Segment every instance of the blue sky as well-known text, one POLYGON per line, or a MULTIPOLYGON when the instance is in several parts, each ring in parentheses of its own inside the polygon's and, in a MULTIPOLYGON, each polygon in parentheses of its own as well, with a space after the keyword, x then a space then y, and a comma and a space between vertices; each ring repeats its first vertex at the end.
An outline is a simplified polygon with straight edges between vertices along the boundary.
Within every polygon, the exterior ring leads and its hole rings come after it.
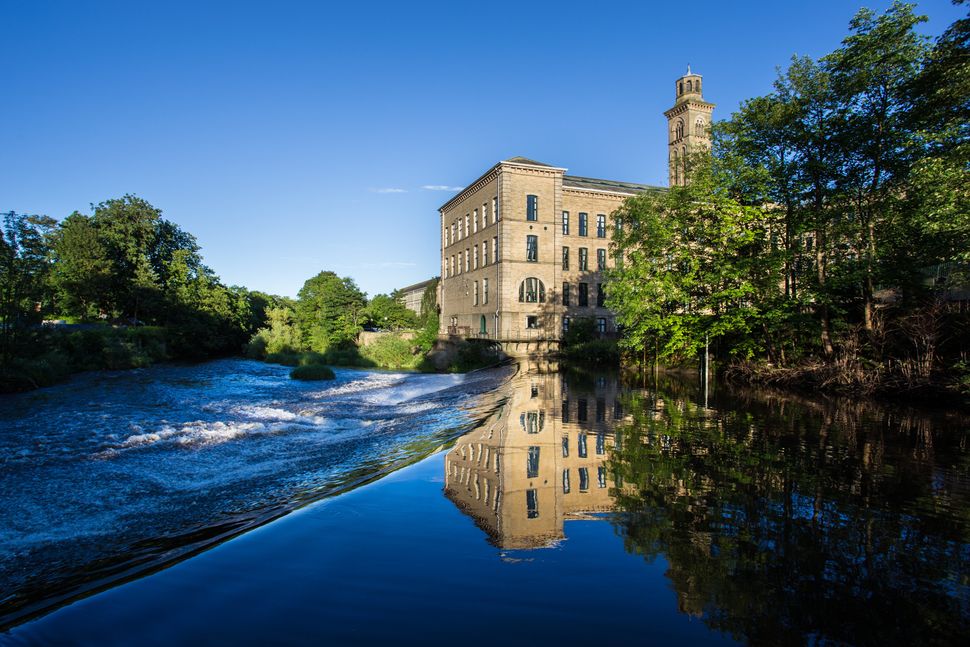
MULTIPOLYGON (((200 241, 206 261, 226 282, 293 297, 306 279, 325 269, 351 277, 371 295, 425 279, 438 272, 438 206, 498 160, 520 155, 561 166, 578 175, 660 184, 666 183, 664 111, 673 103, 673 81, 688 65, 705 77, 705 98, 718 104, 714 117, 726 118, 744 99, 769 92, 778 68, 794 54, 820 56, 838 47, 861 0, 757 3, 696 2, 664 7, 650 3, 486 2, 358 2, 20 2, 0 0, 3 50, 0 65, 0 209, 60 217, 129 192, 145 198, 200 241)), ((936 36, 964 11, 945 0, 919 2, 918 9, 931 18, 922 31, 936 36)), ((882 12, 890 3, 882 0, 864 5, 882 12)))

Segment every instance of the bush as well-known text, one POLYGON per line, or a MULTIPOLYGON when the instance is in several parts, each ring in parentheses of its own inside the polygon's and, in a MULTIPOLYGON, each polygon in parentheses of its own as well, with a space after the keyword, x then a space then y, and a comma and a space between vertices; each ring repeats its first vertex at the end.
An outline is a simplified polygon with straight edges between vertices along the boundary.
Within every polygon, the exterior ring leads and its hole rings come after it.
POLYGON ((374 342, 360 350, 362 356, 378 366, 386 368, 403 368, 410 369, 415 368, 423 355, 414 353, 412 343, 396 335, 385 335, 374 340, 374 342))
POLYGON ((328 366, 320 364, 299 365, 290 372, 291 379, 304 380, 331 380, 335 378, 334 371, 328 366))
POLYGON ((564 347, 561 356, 568 361, 602 365, 619 364, 620 360, 620 352, 617 344, 614 340, 598 339, 575 344, 564 347))

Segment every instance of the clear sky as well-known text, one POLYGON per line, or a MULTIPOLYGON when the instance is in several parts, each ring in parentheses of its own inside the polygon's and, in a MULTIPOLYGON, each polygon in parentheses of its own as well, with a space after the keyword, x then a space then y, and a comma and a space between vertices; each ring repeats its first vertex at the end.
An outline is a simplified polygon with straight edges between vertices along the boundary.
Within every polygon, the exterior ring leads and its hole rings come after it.
MULTIPOLYGON (((777 70, 794 54, 820 56, 837 48, 862 0, 817 0, 813 2, 572 3, 568 2, 228 2, 60 2, 0 0, 0 209, 60 217, 129 192, 145 198, 200 241, 205 260, 225 282, 293 297, 306 279, 325 269, 350 276, 370 295, 423 280, 439 273, 438 206, 500 159, 520 155, 568 168, 572 174, 656 184, 666 184, 665 111, 674 101, 674 79, 690 67, 705 77, 705 98, 716 103, 715 118, 726 118, 744 99, 769 92, 777 70)), ((943 0, 926 0, 917 7, 931 18, 922 31, 935 36, 966 11, 943 0)), ((882 12, 891 3, 879 0, 865 5, 882 12)))

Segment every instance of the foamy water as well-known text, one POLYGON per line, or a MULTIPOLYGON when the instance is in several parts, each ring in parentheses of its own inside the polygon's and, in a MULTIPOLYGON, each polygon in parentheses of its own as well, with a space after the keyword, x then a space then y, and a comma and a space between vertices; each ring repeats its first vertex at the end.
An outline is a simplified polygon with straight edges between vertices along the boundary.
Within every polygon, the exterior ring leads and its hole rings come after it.
POLYGON ((335 381, 306 383, 288 379, 289 368, 243 360, 225 360, 198 365, 83 375, 66 384, 36 392, 0 398, 0 492, 0 591, 0 615, 50 595, 68 579, 101 578, 106 564, 148 563, 201 536, 216 535, 227 524, 234 528, 321 495, 427 450, 427 440, 450 437, 472 420, 467 405, 502 380, 502 375, 430 375, 337 369, 335 381))

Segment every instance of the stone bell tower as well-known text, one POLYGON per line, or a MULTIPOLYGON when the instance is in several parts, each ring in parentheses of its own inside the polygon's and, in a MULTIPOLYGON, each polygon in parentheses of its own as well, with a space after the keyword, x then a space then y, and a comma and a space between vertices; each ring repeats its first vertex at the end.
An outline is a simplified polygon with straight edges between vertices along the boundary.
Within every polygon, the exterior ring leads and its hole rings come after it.
POLYGON ((688 64, 687 73, 676 81, 675 86, 676 98, 674 106, 663 114, 668 118, 668 146, 669 186, 681 186, 687 184, 687 161, 690 154, 705 150, 710 150, 711 143, 709 129, 715 104, 704 101, 702 93, 702 76, 692 73, 688 64))

